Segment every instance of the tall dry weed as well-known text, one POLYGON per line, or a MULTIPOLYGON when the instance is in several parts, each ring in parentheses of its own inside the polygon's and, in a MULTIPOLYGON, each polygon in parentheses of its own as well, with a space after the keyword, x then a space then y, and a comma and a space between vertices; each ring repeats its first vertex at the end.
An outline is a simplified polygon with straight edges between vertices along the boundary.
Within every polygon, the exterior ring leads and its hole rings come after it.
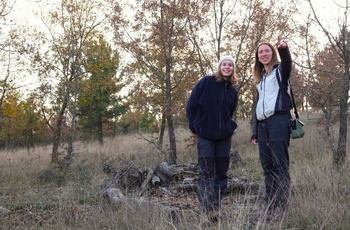
MULTIPOLYGON (((350 169, 348 161, 339 170, 332 166, 332 155, 326 142, 322 135, 322 127, 314 120, 302 117, 307 126, 305 138, 290 141, 290 169, 292 180, 292 187, 288 212, 280 221, 268 222, 259 219, 259 214, 262 203, 260 195, 249 192, 231 194, 225 198, 220 215, 220 220, 216 223, 208 223, 206 217, 197 212, 194 207, 178 210, 175 215, 156 200, 149 197, 138 200, 131 197, 121 205, 110 205, 103 197, 103 191, 108 185, 111 178, 103 171, 103 165, 108 164, 115 166, 128 161, 132 162, 142 170, 155 167, 167 158, 167 136, 162 150, 156 149, 157 134, 129 135, 115 137, 106 139, 104 144, 80 142, 75 143, 75 155, 74 162, 61 185, 45 178, 50 178, 50 158, 51 146, 36 147, 29 150, 0 151, 0 206, 11 210, 10 214, 0 217, 0 229, 7 229, 350 229, 350 213, 347 209, 350 205, 350 169)), ((257 146, 250 143, 250 124, 245 121, 238 121, 239 126, 233 138, 232 151, 237 151, 242 160, 242 164, 230 168, 229 177, 244 176, 263 185, 262 169, 259 162, 257 146)), ((196 149, 193 138, 187 128, 180 128, 176 130, 178 160, 178 164, 196 162, 196 149)), ((184 197, 189 203, 195 202, 195 195, 184 197)))

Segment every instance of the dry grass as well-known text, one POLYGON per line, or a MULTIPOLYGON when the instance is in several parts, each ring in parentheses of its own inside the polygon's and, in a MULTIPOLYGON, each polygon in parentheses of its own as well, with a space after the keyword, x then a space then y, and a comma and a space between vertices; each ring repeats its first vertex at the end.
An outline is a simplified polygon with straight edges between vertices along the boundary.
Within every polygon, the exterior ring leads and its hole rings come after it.
MULTIPOLYGON (((293 185, 288 213, 280 221, 265 222, 258 219, 261 203, 259 194, 247 193, 232 194, 224 199, 219 222, 213 224, 207 223, 206 217, 196 212, 196 194, 184 194, 173 197, 162 197, 158 199, 148 195, 140 202, 130 199, 121 204, 112 205, 104 200, 102 193, 110 181, 110 177, 103 172, 103 164, 117 165, 130 160, 142 170, 148 167, 153 168, 165 159, 165 155, 154 147, 152 141, 157 135, 136 136, 138 135, 119 136, 107 140, 102 148, 97 143, 76 143, 76 157, 69 173, 64 175, 49 169, 51 146, 38 147, 30 150, 0 151, 0 206, 11 210, 10 214, 0 216, 0 229, 148 229, 288 229, 350 229, 350 213, 348 209, 350 202, 350 168, 347 161, 339 171, 332 167, 332 156, 320 134, 320 127, 305 117, 307 134, 303 139, 291 140, 290 152, 292 181, 293 185), (182 207, 176 216, 162 207, 174 203, 182 207)), ((246 176, 252 180, 262 184, 262 172, 258 157, 257 146, 250 144, 250 126, 245 122, 239 122, 239 128, 234 136, 232 149, 239 151, 244 164, 230 169, 229 176, 246 176)), ((196 162, 196 150, 193 146, 188 148, 190 133, 184 129, 177 129, 178 164, 196 162)))

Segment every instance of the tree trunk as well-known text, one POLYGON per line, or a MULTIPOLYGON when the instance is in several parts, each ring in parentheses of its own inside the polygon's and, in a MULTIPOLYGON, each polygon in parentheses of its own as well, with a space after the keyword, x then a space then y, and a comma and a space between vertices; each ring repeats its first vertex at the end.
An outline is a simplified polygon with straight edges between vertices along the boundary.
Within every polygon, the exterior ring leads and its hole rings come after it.
POLYGON ((158 147, 161 151, 163 148, 163 144, 165 129, 165 124, 166 118, 164 113, 163 112, 162 116, 160 128, 159 137, 158 143, 158 147))
POLYGON ((169 143, 170 147, 169 152, 169 164, 176 164, 177 156, 176 144, 176 140, 174 126, 173 118, 171 114, 169 115, 168 116, 168 120, 167 118, 168 123, 168 127, 169 143))
POLYGON ((334 164, 338 166, 342 165, 344 163, 346 154, 347 138, 347 111, 348 107, 349 89, 350 77, 348 65, 347 66, 347 72, 345 75, 342 79, 342 91, 340 96, 340 100, 339 121, 339 132, 338 147, 336 153, 334 157, 334 164))
POLYGON ((100 113, 98 116, 98 125, 97 123, 98 128, 98 132, 97 134, 99 143, 102 147, 103 143, 103 121, 102 116, 100 113))
MULTIPOLYGON (((68 138, 68 145, 67 154, 64 159, 64 170, 67 170, 70 166, 73 160, 74 151, 74 147, 73 144, 75 140, 76 135, 77 117, 78 117, 77 112, 77 106, 78 108, 77 101, 77 94, 76 92, 75 102, 71 108, 72 119, 71 120, 71 125, 69 129, 68 138)), ((78 88, 77 83, 75 80, 76 87, 75 85, 75 89, 77 89, 78 88)))
POLYGON ((64 116, 68 102, 69 95, 66 95, 63 100, 61 108, 57 118, 56 125, 56 127, 54 127, 54 134, 53 147, 51 157, 51 162, 52 164, 56 164, 59 163, 59 155, 58 148, 60 144, 61 135, 63 122, 64 116))
POLYGON ((67 154, 64 159, 64 170, 67 170, 71 164, 73 159, 73 155, 74 149, 73 144, 75 139, 76 123, 76 114, 73 114, 72 123, 72 124, 69 130, 68 137, 68 145, 67 154))
POLYGON ((172 110, 172 100, 171 91, 170 74, 167 74, 166 85, 166 113, 168 129, 169 143, 169 164, 176 164, 177 156, 176 145, 176 141, 174 128, 174 124, 172 110))
POLYGON ((332 119, 333 117, 331 111, 327 109, 323 109, 323 111, 325 118, 325 124, 324 128, 327 139, 328 142, 330 147, 333 154, 334 155, 336 155, 337 148, 336 147, 336 142, 335 137, 333 132, 332 119))

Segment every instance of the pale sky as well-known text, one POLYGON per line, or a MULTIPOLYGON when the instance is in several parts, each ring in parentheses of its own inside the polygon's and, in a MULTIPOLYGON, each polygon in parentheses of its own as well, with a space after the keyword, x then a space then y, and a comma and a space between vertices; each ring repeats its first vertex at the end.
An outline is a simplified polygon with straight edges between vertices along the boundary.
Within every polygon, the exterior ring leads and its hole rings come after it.
MULTIPOLYGON (((29 20, 33 16, 32 11, 32 9, 34 9, 38 7, 37 3, 39 2, 40 4, 44 6, 47 4, 51 5, 58 1, 56 0, 9 0, 10 2, 14 2, 16 1, 15 6, 11 15, 12 18, 20 16, 25 18, 29 20)), ((322 18, 329 18, 336 17, 339 13, 339 8, 336 4, 345 6, 345 0, 311 0, 311 1, 313 5, 322 18)), ((307 0, 303 0, 305 1, 302 1, 303 6, 300 8, 304 9, 308 9, 309 5, 307 0)))
MULTIPOLYGON (((33 14, 33 9, 39 10, 38 7, 38 1, 44 7, 48 5, 52 6, 57 0, 8 0, 11 2, 17 1, 16 2, 13 9, 10 13, 4 22, 4 28, 6 28, 6 25, 11 27, 16 26, 14 23, 17 20, 18 24, 27 23, 30 25, 34 25, 36 24, 42 26, 41 21, 33 14)), ((319 18, 326 28, 332 33, 336 33, 336 31, 339 27, 337 21, 339 18, 339 14, 342 15, 343 13, 338 5, 342 4, 344 7, 346 0, 310 0, 315 8, 317 16, 319 14, 319 18), (333 3, 336 2, 337 4, 333 3)), ((308 1, 304 0, 302 3, 301 9, 306 11, 302 13, 306 16, 309 12, 310 7, 308 1)), ((317 33, 318 28, 314 33, 317 33)), ((322 38, 323 34, 319 37, 322 38)))
MULTIPOLYGON (((346 0, 311 0, 314 7, 316 9, 316 13, 320 16, 319 19, 323 22, 325 26, 329 29, 337 28, 337 20, 339 18, 339 14, 342 14, 342 10, 337 5, 345 5, 346 0)), ((6 23, 10 23, 10 19, 18 20, 22 20, 30 24, 35 22, 35 17, 32 11, 38 7, 38 1, 44 8, 46 4, 47 5, 53 5, 58 0, 8 0, 11 2, 16 2, 14 7, 8 18, 6 23)), ((303 0, 300 9, 306 11, 302 14, 306 15, 309 11, 309 4, 307 0, 303 0)))

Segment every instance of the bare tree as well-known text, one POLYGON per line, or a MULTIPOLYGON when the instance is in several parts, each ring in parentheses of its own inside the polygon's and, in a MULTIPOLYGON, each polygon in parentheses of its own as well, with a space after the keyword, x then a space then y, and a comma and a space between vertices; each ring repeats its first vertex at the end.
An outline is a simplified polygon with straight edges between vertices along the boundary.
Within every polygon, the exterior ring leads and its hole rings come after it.
MULTIPOLYGON (((326 38, 328 45, 328 49, 331 49, 333 55, 337 56, 334 61, 339 59, 339 68, 342 74, 339 82, 340 90, 338 96, 338 101, 339 111, 338 115, 339 121, 339 128, 337 145, 336 147, 332 144, 335 138, 331 132, 328 132, 328 139, 331 145, 333 153, 334 164, 338 166, 342 165, 345 160, 347 145, 347 127, 349 90, 350 76, 350 41, 349 18, 350 2, 347 0, 340 5, 333 1, 333 6, 337 7, 343 13, 339 15, 337 28, 337 32, 331 32, 329 27, 327 29, 326 23, 321 20, 321 15, 315 10, 314 6, 310 0, 308 1, 313 16, 314 22, 320 29, 326 38)), ((334 116, 325 116, 329 121, 332 120, 334 116)), ((313 73, 320 74, 320 72, 313 69, 313 73)))
MULTIPOLYGON (((6 38, 0 42, 0 63, 4 64, 4 76, 1 77, 0 84, 0 90, 1 88, 0 97, 0 115, 1 113, 1 109, 8 90, 10 90, 14 87, 12 83, 14 81, 11 77, 11 71, 10 71, 12 67, 11 65, 12 63, 13 53, 17 53, 16 52, 13 48, 11 39, 6 39, 6 38)), ((0 35, 4 35, 3 30, 7 27, 9 27, 6 17, 12 10, 13 7, 15 3, 11 4, 10 4, 8 0, 0 0, 0 19, 4 21, 5 23, 1 25, 0 30, 0 35)))
MULTIPOLYGON (((149 105, 148 110, 152 111, 160 117, 165 119, 166 122, 159 122, 167 125, 169 141, 169 149, 168 160, 171 165, 176 163, 176 154, 175 118, 179 111, 183 110, 185 98, 190 85, 187 79, 199 75, 195 68, 197 59, 195 49, 189 41, 188 37, 189 21, 196 23, 200 23, 201 19, 199 11, 207 9, 205 4, 200 4, 196 1, 190 0, 162 1, 164 0, 149 0, 145 1, 141 1, 133 8, 138 9, 132 19, 128 21, 120 18, 120 12, 115 12, 115 17, 112 19, 115 33, 115 41, 119 45, 131 55, 134 61, 131 66, 133 71, 140 74, 140 80, 142 88, 142 92, 149 96, 147 101, 140 99, 149 105)), ((120 10, 117 4, 114 8, 120 10)), ((162 126, 161 130, 166 127, 162 126)), ((158 139, 162 139, 161 135, 158 139)))
POLYGON ((103 25, 105 18, 100 1, 76 0, 64 0, 54 8, 49 11, 41 11, 41 18, 46 30, 35 34, 35 40, 29 41, 37 45, 31 44, 31 47, 36 47, 36 51, 30 50, 33 66, 37 73, 41 83, 40 91, 42 92, 41 97, 43 101, 42 106, 43 115, 46 119, 48 125, 51 129, 53 133, 53 144, 51 156, 51 164, 66 168, 70 165, 73 158, 74 151, 73 144, 75 140, 77 112, 78 102, 77 98, 80 88, 81 80, 85 73, 83 66, 85 61, 84 53, 89 39, 98 35, 98 27, 103 25))
POLYGON ((265 41, 274 43, 279 35, 291 44, 295 35, 293 32, 296 26, 292 19, 297 12, 296 7, 297 1, 284 2, 278 1, 269 1, 268 5, 266 1, 258 0, 237 0, 233 1, 215 0, 211 0, 206 24, 202 28, 198 34, 192 34, 189 35, 196 45, 201 60, 205 60, 199 64, 204 73, 213 72, 217 70, 216 62, 220 56, 229 54, 233 56, 236 61, 235 65, 239 76, 239 84, 236 86, 239 93, 241 102, 235 114, 243 118, 251 118, 255 92, 255 90, 252 86, 251 67, 253 62, 255 49, 259 43, 265 41))

